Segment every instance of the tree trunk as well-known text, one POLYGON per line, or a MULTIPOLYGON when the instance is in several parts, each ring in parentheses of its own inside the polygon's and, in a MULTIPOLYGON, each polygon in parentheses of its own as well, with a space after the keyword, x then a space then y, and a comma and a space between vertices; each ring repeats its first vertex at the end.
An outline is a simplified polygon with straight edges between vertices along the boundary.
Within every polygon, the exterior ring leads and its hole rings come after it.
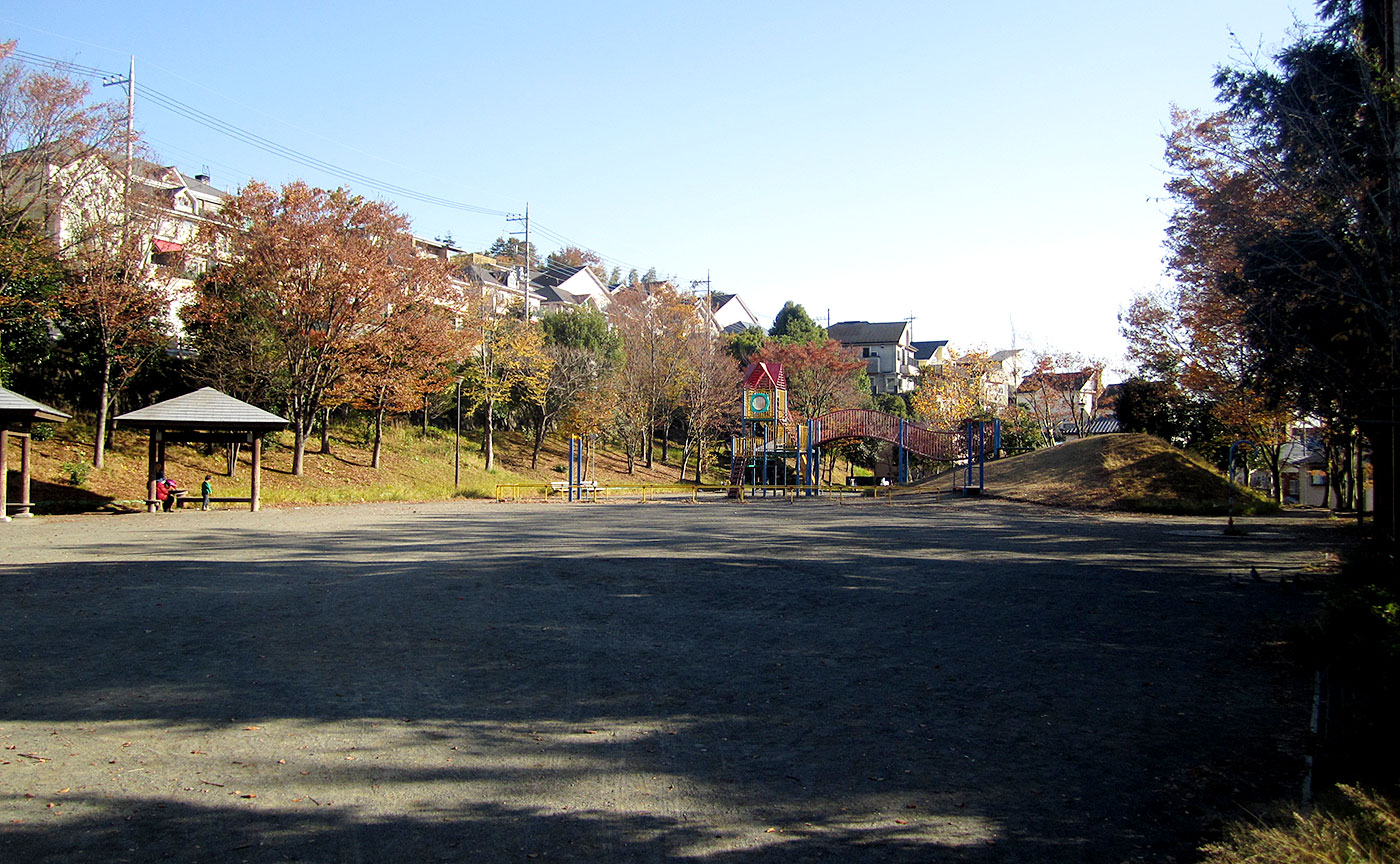
POLYGON ((688 435, 683 445, 683 453, 679 473, 679 479, 684 482, 686 471, 689 463, 692 441, 688 435))
POLYGON ((542 445, 547 424, 547 420, 542 411, 534 430, 534 442, 531 465, 531 469, 537 469, 539 456, 542 449, 542 445))
POLYGON ((240 445, 237 441, 228 445, 227 456, 227 470, 226 475, 232 479, 235 475, 240 445))
POLYGON ((381 466, 382 442, 382 431, 385 409, 382 402, 375 415, 375 425, 371 469, 378 470, 381 466))
POLYGON ((483 431, 482 450, 484 458, 485 470, 489 472, 494 470, 493 425, 493 418, 494 400, 489 398, 485 400, 485 419, 483 431))
POLYGON ((1362 462, 1361 445, 1361 429, 1351 437, 1355 442, 1354 449, 1357 456, 1352 464, 1352 476, 1357 479, 1357 528, 1364 524, 1362 517, 1366 510, 1366 464, 1362 462))
POLYGON ((323 454, 330 454, 330 438, 329 434, 330 408, 327 407, 322 410, 321 427, 321 439, 320 452, 323 454))
POLYGON ((662 452, 661 461, 663 465, 668 463, 669 451, 669 435, 672 423, 669 417, 662 429, 662 452))
POLYGON ((105 463, 105 453, 107 414, 110 387, 111 363, 104 361, 103 369, 99 392, 94 441, 94 452, 93 467, 99 469, 103 468, 105 463))
POLYGON ((302 419, 294 422, 294 448, 292 470, 293 476, 304 476, 304 460, 305 446, 308 432, 306 419, 302 419))

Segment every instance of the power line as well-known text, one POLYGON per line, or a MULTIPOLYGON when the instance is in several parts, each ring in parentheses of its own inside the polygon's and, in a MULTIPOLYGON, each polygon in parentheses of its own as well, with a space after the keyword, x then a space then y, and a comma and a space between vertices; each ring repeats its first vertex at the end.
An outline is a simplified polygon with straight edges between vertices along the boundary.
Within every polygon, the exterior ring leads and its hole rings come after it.
MULTIPOLYGON (((139 82, 134 90, 152 104, 206 128, 298 165, 320 171, 386 194, 416 202, 474 214, 510 218, 513 214, 506 211, 458 201, 418 191, 340 166, 264 137, 192 106, 139 82)), ((16 49, 11 55, 19 62, 57 72, 100 80, 113 76, 108 71, 16 49)), ((638 266, 627 261, 608 256, 559 232, 542 225, 531 219, 531 231, 563 246, 579 248, 598 256, 604 265, 620 269, 641 270, 638 266)))

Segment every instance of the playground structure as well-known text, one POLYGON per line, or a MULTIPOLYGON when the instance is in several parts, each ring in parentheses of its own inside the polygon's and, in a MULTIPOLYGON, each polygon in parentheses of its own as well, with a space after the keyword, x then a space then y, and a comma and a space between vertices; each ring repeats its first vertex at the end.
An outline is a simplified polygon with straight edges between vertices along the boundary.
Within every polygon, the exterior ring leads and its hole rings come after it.
POLYGON ((544 484, 502 484, 497 487, 497 500, 518 500, 523 493, 563 496, 568 502, 605 500, 613 494, 633 492, 645 501, 650 493, 661 496, 689 495, 694 502, 699 492, 726 492, 734 498, 779 496, 789 498, 829 495, 839 498, 872 492, 821 483, 822 449, 842 441, 865 438, 895 445, 897 486, 910 483, 910 455, 962 466, 961 483, 953 486, 964 493, 982 490, 986 454, 1000 449, 1000 424, 971 421, 960 431, 941 431, 889 413, 866 409, 842 409, 807 419, 788 410, 786 377, 781 364, 756 362, 746 369, 742 394, 741 433, 731 439, 731 469, 727 484, 720 487, 683 486, 669 487, 603 487, 593 480, 594 438, 570 435, 566 479, 544 484))
POLYGON ((897 484, 904 485, 910 481, 910 454, 939 461, 965 464, 963 489, 982 489, 984 464, 989 445, 994 453, 999 446, 999 424, 971 421, 962 431, 939 431, 895 415, 868 409, 843 409, 806 419, 788 411, 786 378, 781 364, 754 362, 745 371, 740 434, 731 439, 730 495, 739 497, 746 487, 751 495, 799 486, 808 495, 821 494, 821 448, 844 440, 867 438, 895 444, 897 463, 897 484))

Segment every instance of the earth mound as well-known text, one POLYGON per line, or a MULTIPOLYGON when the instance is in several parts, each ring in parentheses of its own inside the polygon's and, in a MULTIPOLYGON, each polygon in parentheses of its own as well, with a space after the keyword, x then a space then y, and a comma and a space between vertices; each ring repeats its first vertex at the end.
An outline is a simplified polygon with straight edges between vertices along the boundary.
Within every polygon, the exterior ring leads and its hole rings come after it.
MULTIPOLYGON (((1208 514, 1227 512, 1230 490, 1225 476, 1200 456, 1178 449, 1161 439, 1140 432, 1097 436, 985 464, 986 495, 1010 500, 1083 509, 1105 509, 1147 512, 1208 514)), ((1236 513, 1263 512, 1274 508, 1273 504, 1252 491, 1237 485, 1233 493, 1236 513)))

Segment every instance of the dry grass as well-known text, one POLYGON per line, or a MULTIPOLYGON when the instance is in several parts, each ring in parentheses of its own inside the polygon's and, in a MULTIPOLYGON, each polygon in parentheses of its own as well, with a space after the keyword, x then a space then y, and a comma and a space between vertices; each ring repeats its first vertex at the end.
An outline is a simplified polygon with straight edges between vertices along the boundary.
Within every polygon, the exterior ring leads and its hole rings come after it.
POLYGON ((1400 860, 1400 814, 1393 803, 1347 786, 1341 786, 1338 801, 1307 816, 1296 813, 1276 824, 1246 824, 1235 827, 1224 842, 1203 848, 1207 864, 1371 864, 1391 864, 1400 860))
MULTIPOLYGON (((1109 509, 1171 513, 1223 513, 1227 509, 1229 488, 1224 476, 1202 458, 1175 448, 1160 439, 1144 434, 1120 434, 1099 436, 987 464, 984 477, 988 493, 999 498, 1080 509, 1109 509)), ((1238 513, 1265 512, 1275 506, 1250 490, 1235 487, 1235 508, 1238 513)))
MULTIPOLYGON (((261 499, 267 507, 396 500, 401 501, 445 500, 454 497, 493 497, 497 483, 545 483, 565 476, 557 470, 567 462, 567 442, 548 439, 535 470, 530 467, 531 441, 517 433, 499 432, 495 441, 496 469, 486 472, 477 434, 462 437, 461 488, 453 489, 453 435, 431 428, 426 436, 412 427, 387 428, 380 469, 371 468, 371 450, 362 426, 350 425, 333 429, 330 453, 319 453, 319 437, 308 442, 302 477, 291 475, 292 434, 282 433, 264 450, 261 499)), ((76 421, 57 427, 53 439, 34 442, 32 497, 38 513, 140 509, 144 497, 148 436, 143 432, 117 430, 115 446, 107 450, 105 468, 91 470, 82 485, 74 485, 66 464, 91 461, 90 429, 76 421)), ((215 496, 247 496, 249 485, 249 455, 245 447, 234 477, 227 477, 223 452, 192 445, 171 445, 167 451, 167 474, 193 493, 206 473, 212 475, 215 496)), ((594 464, 598 480, 611 483, 674 483, 679 467, 657 463, 653 470, 641 465, 629 476, 623 455, 601 450, 594 464)), ((17 470, 11 472, 10 501, 17 500, 17 470)), ((11 449, 11 468, 18 469, 18 445, 11 449)), ((679 450, 672 450, 672 461, 679 459, 679 450)))

